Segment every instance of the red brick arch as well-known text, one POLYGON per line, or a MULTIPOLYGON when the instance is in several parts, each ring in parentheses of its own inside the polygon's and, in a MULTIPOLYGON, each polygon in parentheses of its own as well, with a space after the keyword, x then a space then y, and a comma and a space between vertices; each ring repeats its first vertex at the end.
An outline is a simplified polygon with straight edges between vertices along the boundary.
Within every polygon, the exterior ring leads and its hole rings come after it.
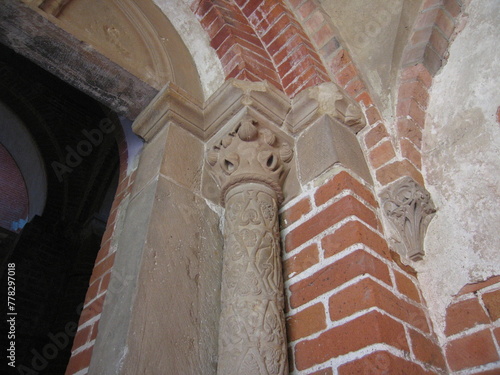
POLYGON ((227 1, 221 0, 196 0, 192 3, 191 8, 210 37, 211 45, 216 51, 222 63, 226 78, 235 78, 252 81, 267 80, 287 94, 292 97, 305 88, 329 81, 330 79, 317 52, 301 26, 283 1, 269 0, 252 1, 246 0, 227 1))

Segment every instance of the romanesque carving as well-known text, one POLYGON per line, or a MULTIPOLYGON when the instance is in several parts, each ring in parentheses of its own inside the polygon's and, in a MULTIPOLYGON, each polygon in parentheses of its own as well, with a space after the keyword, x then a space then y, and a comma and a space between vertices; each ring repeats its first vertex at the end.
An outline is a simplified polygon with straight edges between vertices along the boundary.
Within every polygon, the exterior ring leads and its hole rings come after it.
POLYGON ((415 261, 420 260, 424 257, 423 241, 427 227, 436 210, 427 191, 410 177, 404 177, 393 184, 384 191, 381 196, 383 209, 386 215, 396 230, 401 240, 397 247, 402 257, 415 261))
POLYGON ((334 83, 328 82, 304 90, 295 97, 292 102, 292 110, 287 121, 288 127, 292 133, 297 133, 304 129, 319 118, 325 115, 340 122, 354 133, 358 133, 366 124, 361 108, 357 102, 350 98, 334 83))
POLYGON ((281 266, 276 196, 274 191, 262 185, 250 183, 231 189, 226 198, 226 212, 225 241, 222 288, 222 306, 219 336, 219 358, 218 375, 286 374, 286 347, 283 305, 283 287, 281 266))
POLYGON ((241 121, 239 125, 210 150, 207 155, 207 161, 212 167, 213 175, 221 189, 222 202, 224 202, 226 192, 234 186, 242 183, 257 182, 268 186, 276 192, 279 204, 283 198, 281 187, 288 172, 288 163, 292 159, 293 151, 287 143, 281 142, 273 132, 266 128, 259 129, 258 123, 248 116, 241 121))
POLYGON ((250 118, 246 118, 207 153, 207 161, 222 190, 222 200, 225 205, 224 254, 221 296, 222 300, 219 336, 219 352, 218 375, 281 375, 288 374, 284 309, 283 283, 281 265, 278 216, 278 206, 282 198, 281 187, 288 171, 287 164, 292 158, 292 149, 288 144, 280 142, 277 136, 269 129, 259 129, 256 122, 250 118))
POLYGON ((335 83, 325 83, 324 84, 312 87, 309 92, 309 97, 317 101, 319 112, 325 113, 338 120, 343 124, 353 129, 357 133, 364 127, 365 123, 361 109, 358 104, 347 98, 347 97, 335 83))

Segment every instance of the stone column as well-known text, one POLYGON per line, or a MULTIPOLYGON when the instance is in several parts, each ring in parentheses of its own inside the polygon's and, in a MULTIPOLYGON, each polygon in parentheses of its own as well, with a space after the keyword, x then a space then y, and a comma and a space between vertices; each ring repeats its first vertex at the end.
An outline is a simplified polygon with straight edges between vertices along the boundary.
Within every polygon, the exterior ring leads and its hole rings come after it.
POLYGON ((221 299, 222 303, 219 333, 219 352, 218 375, 288 374, 287 350, 284 313, 284 293, 281 262, 278 215, 278 209, 283 197, 281 188, 288 170, 287 164, 292 158, 292 150, 288 144, 280 141, 271 130, 259 127, 255 121, 247 117, 208 153, 208 162, 212 167, 212 171, 221 188, 221 199, 225 209, 224 248, 221 299))

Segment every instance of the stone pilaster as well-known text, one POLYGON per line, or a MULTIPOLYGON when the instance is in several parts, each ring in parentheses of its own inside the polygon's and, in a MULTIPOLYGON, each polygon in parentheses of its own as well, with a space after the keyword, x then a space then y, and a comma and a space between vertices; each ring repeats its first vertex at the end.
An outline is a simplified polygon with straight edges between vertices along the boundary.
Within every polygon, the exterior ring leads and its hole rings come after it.
POLYGON ((288 369, 284 311, 284 292, 281 265, 278 214, 278 207, 283 199, 282 186, 288 172, 288 165, 293 155, 290 145, 281 141, 269 128, 259 128, 258 123, 247 116, 216 145, 208 152, 207 159, 212 168, 212 172, 221 189, 221 201, 225 206, 224 250, 221 298, 222 302, 219 332, 219 352, 218 375, 288 374, 288 369))

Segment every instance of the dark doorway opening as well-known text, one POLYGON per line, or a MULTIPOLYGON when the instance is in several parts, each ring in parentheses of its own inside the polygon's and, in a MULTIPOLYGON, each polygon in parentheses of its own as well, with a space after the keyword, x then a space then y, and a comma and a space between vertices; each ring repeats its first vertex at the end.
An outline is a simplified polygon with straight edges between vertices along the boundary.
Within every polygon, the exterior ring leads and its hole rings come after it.
POLYGON ((0 44, 0 101, 20 119, 33 138, 42 158, 46 176, 46 198, 43 213, 34 217, 21 229, 14 231, 8 228, 0 228, 0 253, 2 266, 0 280, 0 300, 2 357, 1 364, 2 374, 64 374, 67 365, 89 281, 117 187, 119 168, 119 154, 116 138, 121 129, 118 118, 112 111, 0 44), (14 341, 14 362, 7 359, 14 341), (13 362, 16 367, 9 366, 13 362))

